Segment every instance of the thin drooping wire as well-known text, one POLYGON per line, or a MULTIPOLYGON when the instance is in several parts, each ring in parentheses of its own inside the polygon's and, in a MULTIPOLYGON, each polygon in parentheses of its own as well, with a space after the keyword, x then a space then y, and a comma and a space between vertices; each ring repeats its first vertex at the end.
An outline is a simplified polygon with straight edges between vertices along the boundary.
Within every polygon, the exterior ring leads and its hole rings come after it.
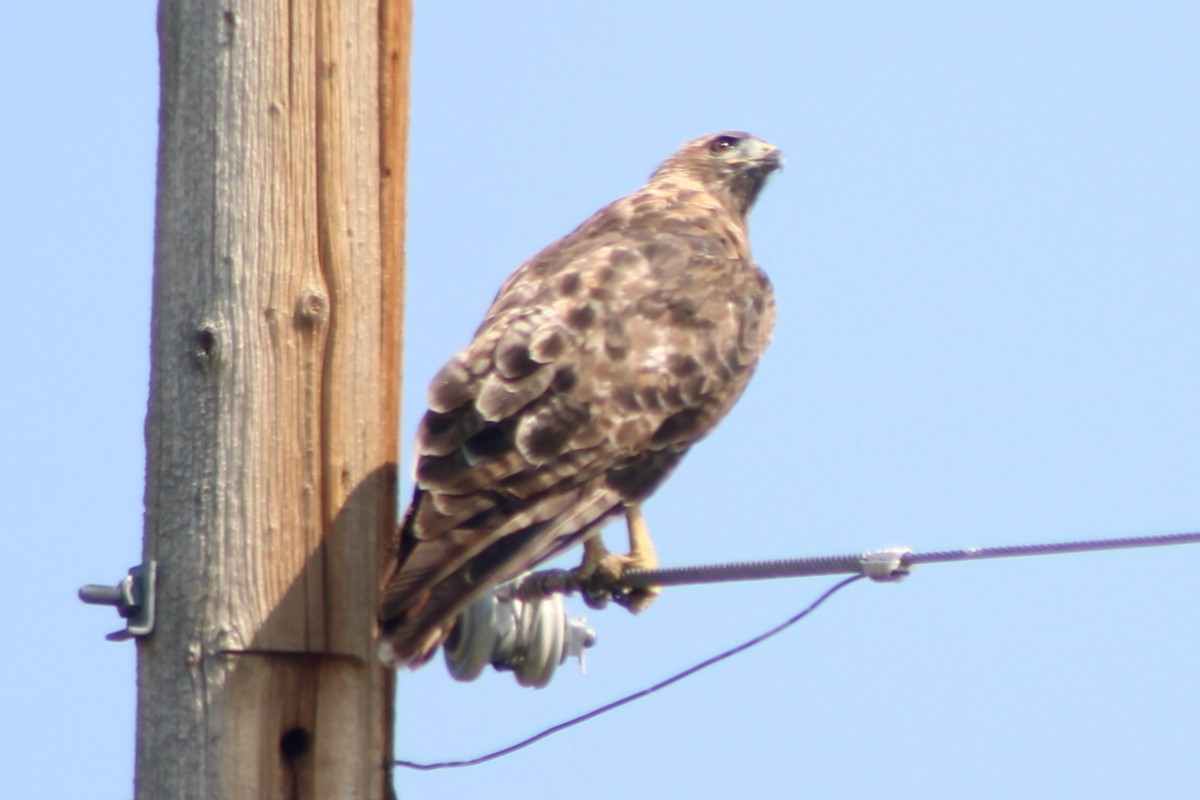
POLYGON ((663 689, 697 672, 744 651, 780 633, 809 615, 841 589, 863 578, 863 575, 856 575, 840 581, 825 591, 804 609, 778 625, 736 646, 724 651, 657 683, 590 711, 555 725, 514 744, 478 757, 464 760, 423 763, 404 760, 393 761, 395 765, 412 769, 425 771, 478 765, 504 756, 529 746, 545 738, 663 689))

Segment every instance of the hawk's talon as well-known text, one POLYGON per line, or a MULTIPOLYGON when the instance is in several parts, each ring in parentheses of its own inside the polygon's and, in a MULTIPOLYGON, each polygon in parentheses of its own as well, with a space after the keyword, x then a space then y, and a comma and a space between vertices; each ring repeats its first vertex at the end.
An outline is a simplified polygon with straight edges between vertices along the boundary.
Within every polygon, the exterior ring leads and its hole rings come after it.
MULTIPOLYGON (((577 573, 580 594, 587 606, 592 609, 603 610, 610 601, 636 614, 646 609, 660 593, 660 588, 633 589, 623 584, 619 575, 615 576, 604 569, 597 569, 585 576, 582 567, 577 573)), ((633 568, 626 563, 625 568, 633 568)), ((615 560, 621 557, 610 557, 615 560)))
POLYGON ((604 581, 598 572, 586 577, 582 576, 582 568, 578 571, 580 593, 583 600, 588 607, 597 610, 603 610, 614 597, 611 585, 604 581))
POLYGON ((624 607, 632 613, 639 614, 646 610, 662 592, 660 587, 647 587, 639 589, 626 589, 620 596, 614 596, 613 600, 624 607))

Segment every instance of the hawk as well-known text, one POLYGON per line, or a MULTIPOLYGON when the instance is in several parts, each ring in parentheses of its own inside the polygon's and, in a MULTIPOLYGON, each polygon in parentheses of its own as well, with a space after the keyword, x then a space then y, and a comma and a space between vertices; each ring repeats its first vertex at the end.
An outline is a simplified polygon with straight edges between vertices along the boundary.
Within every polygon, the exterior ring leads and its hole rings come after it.
MULTIPOLYGON (((397 664, 422 664, 448 635, 458 613, 483 592, 580 542, 584 544, 583 578, 603 577, 613 587, 626 567, 654 568, 658 562, 639 508, 693 446, 723 418, 742 393, 770 338, 776 310, 768 277, 752 260, 746 219, 768 177, 784 163, 777 147, 743 132, 724 132, 691 140, 656 169, 642 188, 612 203, 517 268, 501 288, 474 337, 433 379, 416 439, 415 491, 400 528, 396 563, 384 587, 379 617, 385 659, 397 664), (597 534, 606 521, 623 513, 627 518, 630 554, 609 555, 597 534)), ((644 608, 658 590, 625 593, 631 610, 644 608)))

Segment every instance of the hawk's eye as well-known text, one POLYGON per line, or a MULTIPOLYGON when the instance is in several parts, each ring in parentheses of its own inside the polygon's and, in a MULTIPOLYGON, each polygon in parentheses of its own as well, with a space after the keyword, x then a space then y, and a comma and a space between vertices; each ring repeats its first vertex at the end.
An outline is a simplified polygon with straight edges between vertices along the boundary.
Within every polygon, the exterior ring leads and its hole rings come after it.
POLYGON ((709 149, 712 154, 721 154, 733 149, 739 144, 740 140, 736 137, 727 135, 716 137, 710 144, 709 149))

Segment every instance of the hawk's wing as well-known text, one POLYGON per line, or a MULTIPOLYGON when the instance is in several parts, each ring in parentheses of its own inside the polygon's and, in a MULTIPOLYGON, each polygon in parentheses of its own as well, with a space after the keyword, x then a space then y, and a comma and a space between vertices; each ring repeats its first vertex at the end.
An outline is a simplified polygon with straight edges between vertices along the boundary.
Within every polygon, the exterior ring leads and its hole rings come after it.
POLYGON ((644 498, 667 476, 689 446, 715 425, 740 394, 769 337, 775 310, 766 276, 750 262, 714 255, 702 241, 664 240, 660 233, 623 231, 549 250, 522 267, 505 285, 472 343, 445 366, 430 387, 430 407, 417 432, 417 488, 401 533, 401 567, 387 585, 380 618, 401 653, 406 629, 422 640, 432 620, 449 620, 485 588, 513 577, 591 533, 626 501, 644 498))

